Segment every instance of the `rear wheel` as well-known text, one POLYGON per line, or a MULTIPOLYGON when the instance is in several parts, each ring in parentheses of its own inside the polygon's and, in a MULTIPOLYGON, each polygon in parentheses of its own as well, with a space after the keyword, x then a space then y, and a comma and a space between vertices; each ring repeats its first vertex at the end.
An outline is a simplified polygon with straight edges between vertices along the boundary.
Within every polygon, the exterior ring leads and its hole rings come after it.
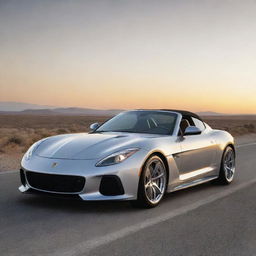
POLYGON ((229 184, 233 181, 235 170, 235 153, 234 149, 230 146, 228 146, 224 151, 222 158, 221 166, 219 176, 217 180, 219 183, 224 184, 229 184))
POLYGON ((139 183, 138 193, 137 200, 132 202, 133 205, 142 207, 147 208, 151 208, 157 206, 161 201, 166 190, 167 178, 167 173, 165 165, 161 158, 155 155, 147 160, 143 167, 139 183))

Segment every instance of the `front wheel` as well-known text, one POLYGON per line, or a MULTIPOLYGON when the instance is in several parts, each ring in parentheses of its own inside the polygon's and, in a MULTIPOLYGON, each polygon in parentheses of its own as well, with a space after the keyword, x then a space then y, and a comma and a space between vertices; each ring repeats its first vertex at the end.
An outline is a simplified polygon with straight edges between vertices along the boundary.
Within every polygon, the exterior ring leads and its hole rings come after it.
POLYGON ((139 183, 137 199, 136 201, 132 201, 133 205, 145 208, 151 208, 157 206, 161 201, 166 190, 167 178, 167 173, 165 165, 161 158, 155 155, 147 160, 143 167, 139 183))
POLYGON ((224 151, 222 158, 221 166, 219 176, 217 180, 219 183, 224 184, 229 184, 233 181, 234 177, 235 169, 235 153, 234 149, 230 146, 228 146, 224 151))

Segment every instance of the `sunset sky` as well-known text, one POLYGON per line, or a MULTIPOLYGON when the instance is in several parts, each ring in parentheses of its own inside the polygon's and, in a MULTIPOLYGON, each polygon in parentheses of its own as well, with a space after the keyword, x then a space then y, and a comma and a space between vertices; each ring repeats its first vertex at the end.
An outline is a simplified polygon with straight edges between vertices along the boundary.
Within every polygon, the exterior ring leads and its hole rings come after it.
POLYGON ((60 106, 68 106, 98 108, 178 108, 196 111, 204 111, 208 110, 226 113, 256 113, 256 1, 210 0, 144 1, 126 0, 82 1, 27 0, 7 1, 0 0, 0 101, 11 101, 60 106))

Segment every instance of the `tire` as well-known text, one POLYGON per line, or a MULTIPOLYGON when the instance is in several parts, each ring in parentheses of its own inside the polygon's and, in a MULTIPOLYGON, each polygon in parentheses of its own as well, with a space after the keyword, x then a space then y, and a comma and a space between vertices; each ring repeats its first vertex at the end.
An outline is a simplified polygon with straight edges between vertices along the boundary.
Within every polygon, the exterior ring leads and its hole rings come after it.
POLYGON ((217 183, 226 185, 230 184, 233 180, 234 179, 235 167, 235 153, 234 149, 230 146, 227 146, 224 151, 222 157, 220 170, 218 179, 217 180, 216 179, 217 183))
POLYGON ((167 172, 166 167, 164 163, 161 158, 156 155, 153 155, 146 161, 142 169, 142 172, 140 177, 138 189, 137 200, 131 201, 132 205, 137 207, 144 208, 152 208, 158 205, 162 199, 165 193, 167 185, 167 172))

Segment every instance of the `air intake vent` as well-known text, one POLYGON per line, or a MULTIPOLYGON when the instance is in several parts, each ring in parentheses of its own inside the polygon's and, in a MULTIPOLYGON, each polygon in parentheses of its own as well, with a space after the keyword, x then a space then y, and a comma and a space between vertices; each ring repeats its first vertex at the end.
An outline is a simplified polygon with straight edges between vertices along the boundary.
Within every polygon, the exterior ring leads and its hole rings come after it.
POLYGON ((118 177, 114 175, 107 175, 102 177, 100 187, 100 192, 102 195, 109 196, 123 195, 124 194, 124 190, 121 182, 119 178, 120 177, 118 177))

